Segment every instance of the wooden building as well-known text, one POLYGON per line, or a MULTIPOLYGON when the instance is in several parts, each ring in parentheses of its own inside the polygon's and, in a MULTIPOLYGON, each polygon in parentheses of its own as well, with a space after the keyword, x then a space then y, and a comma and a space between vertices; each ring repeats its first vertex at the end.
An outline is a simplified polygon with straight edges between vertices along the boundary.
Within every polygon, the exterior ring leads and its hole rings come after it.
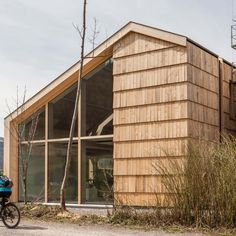
MULTIPOLYGON (((236 135, 236 122, 233 109, 234 100, 232 95, 235 93, 232 81, 232 65, 212 52, 186 37, 147 26, 130 22, 90 53, 85 60, 84 73, 84 78, 81 83, 82 89, 79 107, 78 124, 73 145, 71 170, 67 186, 67 199, 69 203, 80 204, 113 204, 112 195, 124 204, 140 206, 155 205, 157 193, 161 197, 164 193, 160 177, 153 167, 155 163, 164 161, 168 158, 184 158, 189 140, 199 138, 212 141, 219 141, 219 134, 226 131, 236 135)), ((21 169, 19 153, 23 154, 29 144, 27 133, 32 122, 32 115, 38 114, 38 120, 36 133, 34 137, 29 165, 28 191, 29 199, 38 199, 44 202, 58 202, 60 182, 62 178, 69 130, 78 78, 79 64, 76 63, 24 104, 24 109, 19 109, 5 118, 4 172, 12 178, 15 184, 13 198, 16 202, 22 200, 21 169), (23 124, 25 132, 20 142, 17 138, 15 127, 23 124)))

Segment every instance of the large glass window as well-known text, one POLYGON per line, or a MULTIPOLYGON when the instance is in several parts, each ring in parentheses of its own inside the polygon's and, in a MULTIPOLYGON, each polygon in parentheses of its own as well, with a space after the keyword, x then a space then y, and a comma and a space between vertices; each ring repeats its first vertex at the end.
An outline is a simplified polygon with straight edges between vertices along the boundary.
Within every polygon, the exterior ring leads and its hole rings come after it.
POLYGON ((45 185, 45 145, 43 144, 32 144, 32 150, 29 144, 21 144, 20 147, 19 156, 20 154, 19 161, 19 200, 22 201, 24 200, 23 186, 23 177, 24 173, 26 174, 27 178, 27 195, 28 201, 44 201, 45 185), (23 164, 26 168, 27 165, 27 171, 22 172, 22 168, 23 164))
MULTIPOLYGON (((61 183, 64 175, 64 171, 66 160, 67 142, 60 142, 56 143, 50 143, 49 146, 49 184, 48 182, 49 188, 48 197, 49 201, 54 202, 60 201, 59 200, 61 183)), ((71 163, 69 171, 69 174, 66 185, 66 201, 73 202, 77 203, 78 197, 78 151, 78 147, 77 143, 73 143, 71 157, 71 163)))
POLYGON ((93 71, 87 76, 83 79, 82 84, 82 108, 81 112, 82 120, 82 136, 91 136, 111 134, 113 133, 113 128, 112 124, 113 118, 112 114, 113 114, 112 108, 113 100, 113 88, 112 67, 112 63, 110 59, 93 71))
MULTIPOLYGON (((57 97, 49 103, 48 110, 49 115, 48 119, 49 125, 49 139, 68 138, 74 109, 76 94, 77 88, 77 84, 75 84, 75 85, 66 90, 66 91, 57 97)), ((75 128, 75 132, 74 136, 77 137, 78 135, 78 125, 76 125, 75 128)))
POLYGON ((112 140, 108 141, 82 141, 82 198, 83 202, 90 203, 111 203, 113 199, 113 144, 112 140))
MULTIPOLYGON (((78 138, 73 141, 69 173, 66 185, 66 203, 78 203, 78 193, 81 195, 83 203, 111 203, 113 200, 113 144, 112 140, 113 128, 113 90, 112 61, 108 60, 99 66, 85 77, 81 83, 81 118, 81 124, 76 123, 74 136, 78 138), (78 160, 81 160, 81 189, 78 188, 78 160), (81 152, 78 156, 78 142, 81 142, 81 152), (78 124, 81 129, 81 134, 78 136, 78 124)), ((60 189, 64 172, 69 134, 74 108, 77 89, 77 82, 68 89, 48 103, 46 113, 44 108, 40 110, 24 122, 19 125, 22 136, 19 154, 19 200, 23 201, 22 174, 22 164, 21 159, 29 161, 27 171, 28 180, 27 184, 28 200, 39 201, 44 201, 45 191, 48 193, 48 202, 58 202, 60 199, 60 189), (46 173, 48 177, 47 189, 45 189, 45 165, 47 165, 48 173, 46 173), (49 132, 45 136, 45 126, 49 132), (49 150, 44 150, 46 145, 49 150), (44 158, 47 152, 47 159, 44 158), (48 117, 44 116, 48 113, 48 117), (48 163, 44 162, 48 159, 48 163), (48 122, 46 126, 45 122, 48 122)))
POLYGON ((26 120, 19 125, 20 141, 25 141, 40 140, 44 140, 45 138, 45 108, 43 108, 38 111, 34 113, 31 117, 26 120))
POLYGON ((83 203, 111 203, 113 200, 113 143, 111 138, 103 135, 113 135, 113 91, 112 60, 107 60, 106 62, 99 66, 83 79, 81 87, 82 87, 81 99, 81 118, 82 116, 81 131, 82 138, 81 145, 81 150, 82 188, 81 194, 83 203))

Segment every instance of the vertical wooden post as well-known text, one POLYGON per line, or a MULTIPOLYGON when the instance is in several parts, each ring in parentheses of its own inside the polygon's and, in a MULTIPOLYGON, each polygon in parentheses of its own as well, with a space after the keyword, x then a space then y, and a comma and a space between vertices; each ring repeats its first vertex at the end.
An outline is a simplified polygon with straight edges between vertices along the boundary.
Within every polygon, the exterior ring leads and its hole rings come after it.
POLYGON ((235 69, 233 64, 231 67, 231 79, 229 84, 230 88, 230 118, 234 120, 235 120, 236 116, 235 111, 235 93, 236 89, 235 91, 236 86, 235 75, 235 69))
POLYGON ((219 139, 220 143, 222 140, 222 132, 224 132, 224 119, 223 102, 223 60, 220 58, 218 58, 219 62, 219 70, 218 68, 219 72, 219 136, 220 134, 219 139))
POLYGON ((48 103, 45 106, 45 203, 49 202, 48 201, 48 119, 49 121, 48 114, 49 116, 48 107, 49 109, 48 103))
POLYGON ((3 165, 4 164, 3 168, 4 174, 9 176, 10 172, 10 142, 11 137, 10 132, 10 123, 9 119, 6 119, 4 122, 4 161, 3 165))
MULTIPOLYGON (((80 91, 80 96, 78 106, 78 204, 81 204, 81 139, 80 141, 81 133, 81 93, 80 91)), ((82 87, 81 90, 82 92, 82 87)), ((81 81, 80 82, 81 84, 81 81)))
POLYGON ((13 189, 13 193, 11 199, 13 201, 18 201, 19 197, 19 190, 18 192, 19 184, 19 177, 18 179, 19 172, 18 153, 18 141, 17 128, 17 124, 13 121, 8 123, 9 125, 8 130, 9 128, 9 140, 4 140, 4 144, 5 142, 9 142, 9 146, 8 153, 9 154, 8 159, 9 162, 7 168, 9 168, 8 171, 8 173, 3 173, 9 176, 12 180, 14 184, 13 189))
POLYGON ((83 159, 85 155, 85 151, 83 147, 80 145, 82 145, 81 140, 81 136, 86 136, 86 82, 84 81, 80 81, 81 90, 80 95, 79 103, 78 118, 79 123, 78 136, 78 158, 79 156, 78 165, 78 202, 80 205, 85 197, 83 191, 85 187, 83 183, 82 182, 84 179, 82 172, 82 169, 85 168, 84 164, 84 160, 81 159, 83 159))

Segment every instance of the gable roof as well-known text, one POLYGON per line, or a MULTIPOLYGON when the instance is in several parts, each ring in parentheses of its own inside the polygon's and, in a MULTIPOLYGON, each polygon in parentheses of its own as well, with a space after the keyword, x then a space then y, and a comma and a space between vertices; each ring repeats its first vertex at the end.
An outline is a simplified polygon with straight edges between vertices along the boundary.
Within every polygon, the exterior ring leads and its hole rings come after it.
MULTIPOLYGON (((128 34, 128 33, 133 32, 156 38, 173 43, 179 45, 186 46, 187 41, 187 37, 173 33, 144 25, 133 22, 130 22, 127 24, 111 36, 97 47, 91 52, 86 55, 86 59, 84 62, 84 67, 97 57, 106 51, 111 53, 112 47, 115 43, 128 34)), ((41 99, 47 94, 53 90, 58 86, 64 82, 71 76, 75 75, 79 70, 79 61, 73 65, 67 70, 60 75, 54 80, 28 100, 24 103, 24 110, 26 110, 34 104, 41 99)), ((19 112, 15 111, 8 116, 4 119, 12 119, 16 118, 19 114, 19 112)))
MULTIPOLYGON (((185 36, 159 29, 134 22, 130 22, 119 30, 98 46, 92 51, 85 56, 84 67, 88 66, 87 70, 89 73, 89 67, 88 65, 94 61, 96 57, 98 58, 102 55, 112 55, 112 48, 114 44, 131 32, 142 34, 148 36, 172 43, 177 45, 186 46, 188 41, 194 44, 217 57, 219 56, 203 47, 197 43, 190 39, 185 36)), ((66 81, 70 78, 76 80, 79 69, 79 61, 70 67, 70 68, 60 75, 54 80, 28 100, 24 103, 24 110, 26 110, 39 101, 48 94, 64 83, 66 87, 66 81)), ((15 111, 7 116, 4 120, 11 120, 16 118, 19 114, 19 112, 15 111)), ((54 93, 52 96, 45 100, 46 102, 50 98, 50 100, 56 96, 54 93)), ((40 108, 40 104, 35 108, 36 109, 40 108)), ((43 100, 41 105, 43 105, 43 100)), ((86 68, 85 73, 86 75, 86 68)), ((91 72, 91 66, 90 69, 91 72)))

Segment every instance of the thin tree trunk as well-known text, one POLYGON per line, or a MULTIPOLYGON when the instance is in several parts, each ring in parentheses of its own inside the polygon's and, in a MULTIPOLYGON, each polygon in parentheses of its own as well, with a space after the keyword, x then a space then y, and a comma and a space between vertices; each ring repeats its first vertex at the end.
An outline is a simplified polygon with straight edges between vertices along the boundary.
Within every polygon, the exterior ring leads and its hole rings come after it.
MULTIPOLYGON (((39 119, 39 112, 38 114, 37 112, 32 114, 31 119, 32 117, 30 129, 28 135, 24 134, 26 130, 25 125, 26 127, 25 121, 23 121, 19 124, 17 123, 13 123, 13 131, 9 126, 9 131, 11 135, 15 138, 18 143, 18 148, 19 152, 18 154, 19 162, 21 165, 21 171, 20 182, 21 180, 23 195, 22 193, 24 203, 27 204, 28 200, 28 189, 27 185, 28 179, 27 173, 28 175, 28 167, 31 156, 33 144, 32 142, 34 139, 36 132, 39 119), (27 150, 27 154, 26 152, 25 156, 22 150, 21 143, 23 141, 27 141, 28 145, 27 150)), ((17 116, 25 111, 26 92, 26 88, 24 89, 24 93, 22 101, 20 101, 18 88, 17 86, 16 104, 16 108, 17 116)), ((9 115, 13 120, 12 113, 10 107, 7 102, 8 112, 9 110, 9 115)))
POLYGON ((27 176, 23 177, 23 181, 24 189, 23 188, 24 194, 24 203, 26 206, 27 202, 27 199, 28 201, 27 196, 27 177, 25 177, 27 176))
POLYGON ((73 139, 76 122, 76 120, 78 112, 78 107, 80 95, 81 87, 81 81, 83 73, 84 55, 85 34, 86 32, 86 8, 87 0, 84 0, 83 9, 83 25, 81 37, 82 42, 81 43, 81 51, 80 68, 78 78, 78 86, 76 95, 75 104, 69 135, 69 140, 67 150, 66 164, 65 167, 63 180, 61 185, 60 194, 60 202, 61 210, 65 211, 66 210, 65 201, 65 196, 66 182, 68 177, 71 161, 71 154, 73 139))

